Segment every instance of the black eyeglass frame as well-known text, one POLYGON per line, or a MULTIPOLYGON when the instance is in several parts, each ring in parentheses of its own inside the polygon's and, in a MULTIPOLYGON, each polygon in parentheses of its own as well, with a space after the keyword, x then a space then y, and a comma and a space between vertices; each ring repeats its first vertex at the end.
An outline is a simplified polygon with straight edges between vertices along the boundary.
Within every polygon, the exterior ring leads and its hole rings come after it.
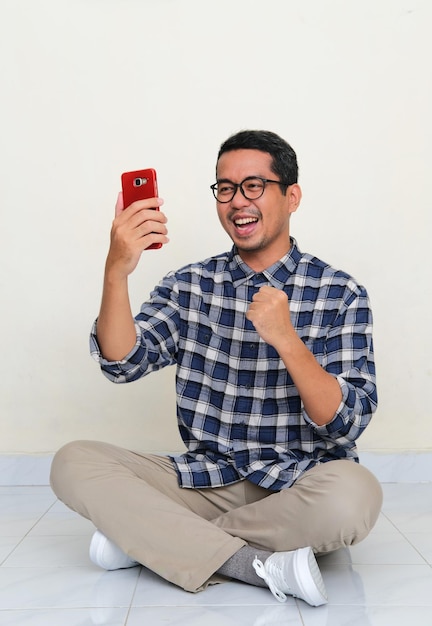
POLYGON ((236 194, 239 188, 244 198, 251 201, 261 198, 264 193, 267 183, 274 183, 286 188, 293 183, 286 183, 282 181, 278 180, 267 179, 259 176, 247 176, 244 180, 237 184, 229 180, 222 180, 211 185, 209 185, 217 202, 222 203, 228 203, 232 201, 236 194), (246 194, 243 188, 244 183, 250 180, 258 180, 262 181, 263 185, 262 191, 260 195, 253 198, 249 198, 246 194), (217 186, 222 183, 225 182, 232 184, 234 189, 231 197, 227 200, 219 200, 217 196, 217 186))

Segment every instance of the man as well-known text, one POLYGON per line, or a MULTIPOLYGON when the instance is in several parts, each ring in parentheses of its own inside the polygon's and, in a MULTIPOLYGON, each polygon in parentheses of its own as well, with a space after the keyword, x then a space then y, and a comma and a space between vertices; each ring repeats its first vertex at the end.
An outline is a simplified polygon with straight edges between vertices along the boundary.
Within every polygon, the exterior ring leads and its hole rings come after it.
POLYGON ((220 222, 234 243, 231 251, 168 274, 155 289, 134 320, 130 309, 127 280, 148 245, 168 242, 165 214, 152 210, 163 203, 159 198, 135 202, 124 210, 119 196, 106 265, 101 309, 91 339, 92 352, 107 377, 114 382, 130 382, 168 365, 176 364, 177 418, 186 453, 168 457, 132 452, 105 443, 80 441, 68 444, 57 453, 52 466, 52 486, 59 498, 98 527, 90 545, 91 560, 108 570, 142 564, 185 590, 196 592, 209 584, 232 578, 257 586, 268 586, 277 599, 284 602, 288 593, 318 607, 328 599, 315 556, 358 542, 368 534, 377 519, 382 501, 381 487, 369 471, 358 464, 355 441, 370 421, 377 403, 369 302, 365 289, 345 273, 301 251, 290 234, 290 217, 300 204, 296 154, 278 135, 267 131, 243 131, 229 138, 219 149, 214 190, 220 222))

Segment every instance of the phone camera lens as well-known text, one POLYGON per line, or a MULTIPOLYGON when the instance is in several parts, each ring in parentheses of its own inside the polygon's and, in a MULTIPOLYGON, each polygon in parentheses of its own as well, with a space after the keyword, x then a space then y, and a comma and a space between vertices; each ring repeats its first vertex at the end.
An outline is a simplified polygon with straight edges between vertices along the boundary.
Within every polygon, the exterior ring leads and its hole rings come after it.
POLYGON ((139 187, 145 185, 148 181, 148 179, 146 178, 136 178, 133 180, 133 184, 135 187, 139 187))

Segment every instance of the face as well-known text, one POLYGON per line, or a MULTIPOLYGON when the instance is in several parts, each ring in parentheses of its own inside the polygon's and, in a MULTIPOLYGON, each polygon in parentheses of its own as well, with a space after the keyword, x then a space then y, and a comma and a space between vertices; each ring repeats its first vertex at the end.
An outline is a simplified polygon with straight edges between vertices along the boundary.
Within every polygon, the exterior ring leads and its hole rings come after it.
MULTIPOLYGON (((264 194, 256 200, 247 200, 238 188, 232 201, 225 203, 217 202, 217 210, 221 224, 236 246, 243 261, 256 271, 262 271, 286 254, 290 248, 289 225, 289 217, 298 207, 301 197, 300 187, 296 184, 289 186, 284 196, 279 185, 271 183, 266 185, 264 194)), ((238 184, 248 177, 253 176, 274 180, 280 179, 271 169, 272 157, 267 153, 258 150, 242 149, 223 153, 217 164, 217 181, 225 179, 238 184)))

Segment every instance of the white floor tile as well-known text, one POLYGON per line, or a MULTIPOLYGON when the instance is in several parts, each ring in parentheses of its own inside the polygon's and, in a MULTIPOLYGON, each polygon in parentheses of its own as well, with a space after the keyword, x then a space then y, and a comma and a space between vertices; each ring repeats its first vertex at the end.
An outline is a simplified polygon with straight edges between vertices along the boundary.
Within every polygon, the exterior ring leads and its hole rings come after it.
POLYGON ((408 542, 404 536, 394 531, 388 534, 378 533, 373 533, 361 542, 349 548, 340 550, 325 556, 318 558, 321 565, 350 563, 363 564, 424 564, 425 561, 416 549, 408 542))
POLYGON ((346 605, 397 606, 425 606, 432 607, 432 568, 428 565, 404 565, 400 567, 379 564, 369 565, 355 564, 351 565, 335 565, 321 568, 323 577, 327 590, 330 604, 346 605))
POLYGON ((0 494, 1 510, 2 517, 5 514, 12 513, 15 515, 23 513, 36 513, 40 515, 44 514, 49 508, 55 504, 56 500, 55 496, 51 493, 32 493, 26 492, 20 493, 13 492, 0 494))
POLYGON ((56 498, 50 486, 23 486, 12 485, 8 486, 0 486, 0 498, 2 498, 6 495, 24 495, 29 494, 33 496, 36 495, 46 495, 50 497, 56 498))
POLYGON ((5 537, 14 537, 17 535, 25 536, 37 524, 41 516, 42 515, 26 513, 24 514, 16 513, 10 513, 1 515, 0 524, 0 536, 5 537))
POLYGON ((300 610, 304 626, 406 626, 411 623, 414 626, 430 626, 431 622, 431 612, 430 607, 409 607, 393 606, 385 607, 367 606, 363 607, 359 606, 332 606, 315 608, 304 605, 300 610))
POLYGON ((142 626, 148 624, 154 626, 164 624, 170 624, 170 626, 302 626, 302 622, 298 611, 295 605, 278 604, 277 606, 225 606, 181 607, 158 607, 132 608, 128 619, 127 626, 142 626))
POLYGON ((430 483, 420 483, 418 484, 394 484, 384 485, 384 496, 383 511, 386 517, 403 533, 430 532, 432 525, 432 496, 431 492, 432 488, 430 483))
POLYGON ((62 609, 15 611, 0 611, 0 622, 1 626, 93 626, 100 624, 106 626, 124 626, 126 623, 128 608, 119 608, 99 609, 87 608, 85 609, 62 609))
POLYGON ((104 572, 94 567, 55 567, 25 568, 1 567, 0 572, 0 609, 29 609, 62 608, 105 607, 115 606, 120 607, 126 607, 130 606, 139 571, 137 568, 112 572, 104 572))
POLYGON ((432 484, 385 484, 383 510, 370 536, 357 545, 320 558, 319 562, 329 597, 329 605, 315 608, 291 597, 286 604, 279 604, 268 590, 234 582, 213 586, 197 594, 187 593, 143 568, 105 572, 94 566, 89 560, 88 549, 94 526, 57 501, 49 487, 0 487, 0 626, 93 626, 100 623, 109 626, 175 625, 180 626, 351 626, 431 626, 432 616, 432 484))
POLYGON ((432 528, 431 531, 427 533, 407 533, 406 538, 429 564, 432 565, 432 528))
POLYGON ((378 518, 377 522, 372 530, 372 533, 379 533, 381 534, 391 532, 395 532, 396 529, 393 523, 382 513, 381 513, 378 518))
POLYGON ((82 517, 69 509, 61 503, 57 501, 46 513, 30 531, 30 535, 83 535, 90 536, 95 530, 94 525, 88 520, 82 517))
POLYGON ((11 553, 20 542, 22 538, 18 536, 12 537, 0 537, 0 566, 4 561, 11 553))
POLYGON ((56 500, 51 491, 43 490, 45 491, 38 490, 34 493, 28 490, 19 491, 15 490, 10 490, 0 486, 0 537, 22 535, 24 535, 31 530, 48 510, 52 507, 56 500))
POLYGON ((38 567, 42 566, 47 567, 82 566, 91 566, 91 562, 89 558, 89 543, 90 537, 78 535, 74 536, 55 536, 27 536, 22 541, 3 563, 4 567, 38 567))

